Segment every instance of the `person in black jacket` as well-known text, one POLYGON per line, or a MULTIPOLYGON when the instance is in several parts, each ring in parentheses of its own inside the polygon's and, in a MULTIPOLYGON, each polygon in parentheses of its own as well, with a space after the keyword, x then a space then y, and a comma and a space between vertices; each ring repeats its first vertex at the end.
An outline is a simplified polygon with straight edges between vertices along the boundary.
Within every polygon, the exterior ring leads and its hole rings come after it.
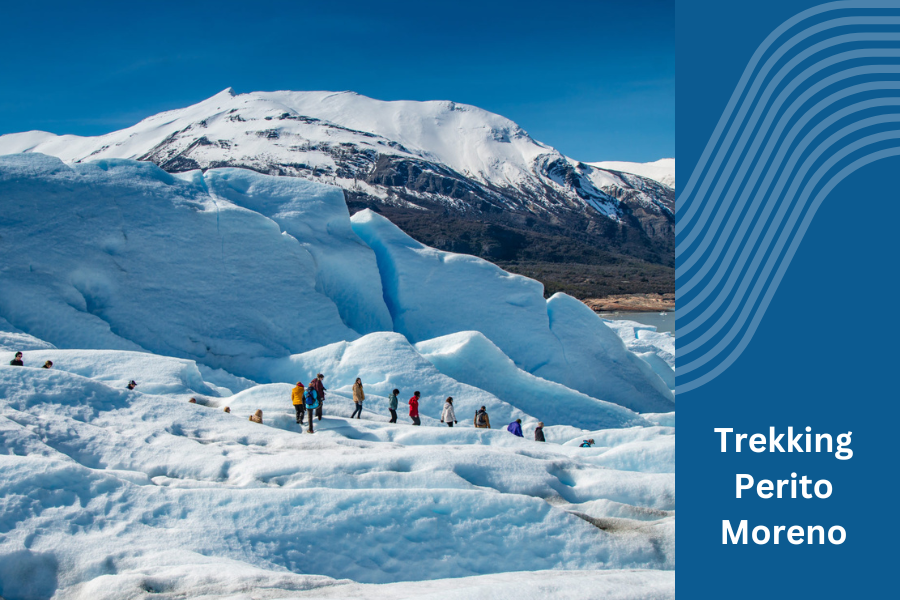
POLYGON ((543 430, 544 423, 540 421, 534 432, 534 437, 535 441, 540 442, 545 442, 545 438, 542 430, 543 430))
POLYGON ((318 373, 315 379, 312 380, 307 387, 307 389, 312 389, 316 391, 318 402, 318 407, 315 409, 318 420, 322 419, 325 394, 326 389, 323 384, 324 376, 322 373, 318 373))
POLYGON ((10 365, 13 366, 24 366, 23 360, 22 359, 23 355, 22 352, 16 352, 14 359, 10 361, 10 365))
POLYGON ((389 411, 391 415, 390 423, 397 423, 397 418, 398 396, 400 392, 399 389, 394 389, 389 397, 389 411))

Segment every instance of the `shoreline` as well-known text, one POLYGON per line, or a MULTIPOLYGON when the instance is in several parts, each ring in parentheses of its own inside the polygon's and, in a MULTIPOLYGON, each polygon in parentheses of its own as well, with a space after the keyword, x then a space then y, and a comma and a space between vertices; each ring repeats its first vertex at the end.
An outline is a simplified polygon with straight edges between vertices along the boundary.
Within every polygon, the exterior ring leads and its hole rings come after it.
POLYGON ((665 294, 629 294, 610 296, 603 298, 589 298, 582 301, 596 313, 607 312, 669 312, 675 310, 675 293, 665 294))

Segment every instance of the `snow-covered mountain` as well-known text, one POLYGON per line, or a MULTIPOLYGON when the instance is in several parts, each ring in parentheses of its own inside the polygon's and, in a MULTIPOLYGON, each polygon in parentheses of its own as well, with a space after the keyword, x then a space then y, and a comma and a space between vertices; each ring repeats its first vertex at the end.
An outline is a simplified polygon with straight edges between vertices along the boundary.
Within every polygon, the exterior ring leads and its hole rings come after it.
POLYGON ((602 169, 636 175, 656 181, 675 190, 676 186, 675 177, 675 159, 661 159, 657 161, 648 163, 639 163, 615 161, 608 161, 589 163, 592 166, 602 169))
MULTIPOLYGON (((590 247, 623 252, 654 262, 672 264, 674 191, 656 181, 578 162, 531 138, 522 128, 508 119, 472 106, 450 102, 379 101, 350 92, 258 92, 238 95, 228 89, 196 105, 155 115, 127 129, 95 137, 29 132, 0 136, 0 154, 38 152, 59 157, 68 163, 109 158, 126 158, 153 162, 171 173, 230 166, 328 183, 342 188, 353 210, 369 207, 383 212, 415 237, 448 214, 476 223, 492 223, 529 237, 525 243, 539 258, 544 255, 536 233, 565 236, 590 247)), ((486 246, 507 244, 502 233, 490 232, 486 242, 460 249, 489 258, 496 258, 486 246)))

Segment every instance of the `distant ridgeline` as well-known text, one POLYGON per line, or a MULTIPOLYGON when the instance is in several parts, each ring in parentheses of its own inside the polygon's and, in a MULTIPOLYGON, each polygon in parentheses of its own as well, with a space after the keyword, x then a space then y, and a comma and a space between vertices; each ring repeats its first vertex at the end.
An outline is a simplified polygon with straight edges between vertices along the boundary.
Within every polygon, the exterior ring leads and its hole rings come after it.
POLYGON ((341 187, 352 214, 367 208, 384 215, 418 241, 442 250, 475 255, 543 282, 547 297, 560 290, 583 300, 623 293, 674 293, 674 159, 648 164, 578 162, 535 140, 511 120, 475 107, 451 102, 381 102, 350 92, 277 92, 234 95, 230 88, 194 106, 155 115, 127 129, 97 137, 59 136, 39 131, 0 136, 0 154, 39 152, 59 157, 69 163, 111 158, 126 158, 153 162, 170 173, 231 166, 251 169, 266 174, 304 178, 341 187))

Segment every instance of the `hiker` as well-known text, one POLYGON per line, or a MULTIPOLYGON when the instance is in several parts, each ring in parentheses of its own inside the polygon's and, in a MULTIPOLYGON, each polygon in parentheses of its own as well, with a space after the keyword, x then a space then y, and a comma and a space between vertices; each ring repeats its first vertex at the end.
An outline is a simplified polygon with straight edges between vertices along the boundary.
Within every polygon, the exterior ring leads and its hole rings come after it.
POLYGON ((137 385, 137 382, 133 380, 131 380, 127 386, 126 386, 128 390, 134 390, 137 385))
POLYGON ((358 377, 352 387, 353 399, 355 406, 354 410, 350 418, 354 418, 354 415, 357 419, 361 418, 361 414, 365 397, 363 388, 360 377, 359 379, 358 377))
POLYGON ((296 423, 302 425, 304 419, 304 415, 306 411, 304 396, 305 392, 302 382, 298 381, 292 390, 291 393, 292 404, 295 410, 296 416, 296 423))
POLYGON ((323 384, 324 375, 322 373, 318 373, 315 379, 309 383, 308 388, 313 389, 316 393, 318 404, 316 409, 316 413, 318 420, 322 419, 324 399, 326 389, 323 384))
POLYGON ((230 407, 227 406, 223 408, 225 413, 229 413, 231 412, 230 407))
MULTIPOLYGON (((304 396, 304 405, 308 415, 308 424, 307 433, 314 433, 313 420, 314 410, 319 409, 321 405, 321 401, 318 394, 314 388, 308 387, 304 396)), ((300 422, 302 425, 302 416, 300 422)))
POLYGON ((23 356, 23 352, 16 352, 15 356, 13 360, 11 360, 9 364, 12 366, 24 366, 23 359, 22 361, 23 356))
POLYGON ((515 435, 519 437, 524 437, 521 426, 521 419, 516 419, 515 421, 509 424, 507 430, 515 435))
POLYGON ((534 437, 535 441, 540 442, 545 442, 545 438, 543 432, 544 423, 540 421, 534 433, 534 437))
POLYGON ((53 362, 49 360, 47 360, 42 367, 44 369, 51 369, 53 366, 53 362))
POLYGON ((415 390, 413 397, 410 398, 409 403, 409 415, 413 422, 413 426, 418 426, 421 424, 418 410, 418 406, 420 397, 420 392, 415 390))
POLYGON ((255 422, 261 424, 263 423, 263 414, 261 409, 257 409, 254 415, 250 416, 249 419, 250 421, 255 422))
POLYGON ((188 402, 189 403, 196 404, 197 402, 196 398, 192 397, 191 397, 188 402))
POLYGON ((490 425, 488 413, 486 411, 486 407, 482 406, 479 410, 476 411, 474 419, 474 424, 475 428, 485 428, 490 429, 490 425))
POLYGON ((399 389, 394 389, 389 397, 389 409, 391 416, 389 423, 397 423, 397 418, 398 396, 400 392, 399 389))
POLYGON ((455 413, 453 407, 453 397, 448 397, 445 402, 445 404, 442 411, 441 420, 442 423, 446 422, 449 427, 453 427, 454 424, 459 422, 455 418, 455 413))
POLYGON ((579 447, 584 448, 588 448, 592 447, 595 443, 593 439, 587 439, 589 440, 584 440, 580 445, 579 447))

